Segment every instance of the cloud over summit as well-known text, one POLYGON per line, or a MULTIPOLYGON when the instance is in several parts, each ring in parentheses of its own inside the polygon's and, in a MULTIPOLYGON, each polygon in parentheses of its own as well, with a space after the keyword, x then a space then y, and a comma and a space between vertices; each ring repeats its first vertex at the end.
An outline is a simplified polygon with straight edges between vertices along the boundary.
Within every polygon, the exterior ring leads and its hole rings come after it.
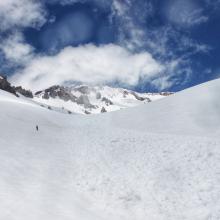
MULTIPOLYGON (((206 43, 193 38, 192 30, 209 23, 210 19, 207 11, 220 5, 219 0, 170 0, 164 1, 142 0, 40 0, 1 0, 0 5, 0 71, 9 70, 14 75, 10 78, 17 84, 21 84, 29 88, 43 88, 55 84, 61 84, 69 80, 85 83, 107 83, 116 82, 124 84, 125 86, 134 85, 141 87, 151 85, 156 90, 167 89, 177 85, 185 85, 192 79, 192 75, 201 73, 201 67, 193 59, 204 59, 196 57, 197 54, 204 54, 210 51, 206 43), (140 81, 146 83, 142 86, 140 81)), ((198 34, 197 38, 203 35, 198 34)))
POLYGON ((47 56, 37 57, 28 64, 24 70, 12 77, 12 81, 17 84, 23 85, 28 88, 35 89, 43 89, 51 85, 63 83, 66 81, 77 81, 92 84, 100 83, 100 84, 116 80, 129 85, 136 85, 141 77, 148 79, 157 75, 163 70, 163 66, 154 59, 152 57, 149 53, 145 52, 136 54, 133 54, 122 47, 111 44, 98 47, 90 44, 78 47, 68 47, 62 50, 59 54, 52 56, 47 56))

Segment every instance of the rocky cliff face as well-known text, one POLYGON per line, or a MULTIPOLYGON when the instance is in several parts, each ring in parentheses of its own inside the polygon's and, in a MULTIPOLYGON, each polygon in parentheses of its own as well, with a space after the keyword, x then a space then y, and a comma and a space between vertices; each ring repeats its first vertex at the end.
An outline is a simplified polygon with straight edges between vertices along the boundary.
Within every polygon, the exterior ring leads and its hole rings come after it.
POLYGON ((33 98, 34 97, 32 92, 29 90, 24 89, 20 86, 18 87, 14 87, 16 93, 19 94, 20 94, 28 98, 33 98))
POLYGON ((12 86, 11 85, 7 80, 7 77, 3 76, 0 75, 0 89, 6 91, 15 95, 18 96, 16 93, 16 91, 14 87, 12 86))
POLYGON ((78 98, 74 96, 69 90, 69 89, 62 86, 61 86, 55 85, 57 86, 53 86, 43 91, 39 91, 35 93, 35 96, 41 96, 41 94, 43 99, 57 98, 61 99, 65 101, 70 101, 75 102, 77 99, 78 98))
POLYGON ((15 95, 15 96, 19 97, 19 94, 24 96, 28 98, 32 98, 34 97, 33 94, 30 90, 26 90, 21 87, 22 86, 15 87, 10 84, 7 79, 7 77, 0 75, 0 89, 6 91, 15 95))

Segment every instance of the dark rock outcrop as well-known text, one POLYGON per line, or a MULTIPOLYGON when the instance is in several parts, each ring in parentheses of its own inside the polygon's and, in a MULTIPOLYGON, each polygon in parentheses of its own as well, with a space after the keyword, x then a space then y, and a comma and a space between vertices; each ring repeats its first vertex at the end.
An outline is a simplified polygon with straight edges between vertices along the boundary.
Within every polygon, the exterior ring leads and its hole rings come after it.
POLYGON ((91 112, 90 112, 86 110, 85 109, 85 114, 91 114, 91 112))
POLYGON ((8 92, 13 94, 18 97, 18 95, 17 95, 14 87, 12 86, 11 85, 7 80, 7 77, 3 76, 0 75, 0 89, 8 92))
POLYGON ((65 101, 70 101, 75 102, 77 101, 77 97, 74 96, 69 89, 65 88, 66 87, 55 85, 57 86, 53 86, 49 88, 44 91, 40 91, 35 93, 35 95, 38 95, 43 94, 42 98, 45 99, 60 97, 59 98, 65 101))
POLYGON ((161 94, 159 95, 165 96, 169 96, 175 94, 172 92, 162 92, 158 94, 161 94))
POLYGON ((68 112, 67 110, 68 114, 72 114, 72 111, 68 110, 68 112))
POLYGON ((129 93, 127 92, 129 91, 124 90, 123 93, 123 97, 126 98, 129 93))
POLYGON ((103 97, 101 101, 104 102, 105 102, 106 105, 113 105, 113 102, 109 99, 105 97, 103 97))
POLYGON ((24 89, 20 86, 18 87, 14 87, 15 91, 20 94, 28 98, 33 98, 33 94, 30 90, 26 90, 24 89))
POLYGON ((151 100, 150 99, 146 97, 142 97, 137 94, 138 93, 132 92, 131 93, 136 99, 140 101, 143 101, 148 100, 146 101, 151 102, 151 100))
POLYGON ((43 91, 38 91, 33 95, 37 95, 36 96, 41 94, 42 92, 43 91))
POLYGON ((130 91, 132 92, 130 92, 125 90, 123 92, 123 97, 126 98, 129 94, 133 95, 136 99, 140 101, 144 101, 147 100, 147 102, 151 102, 151 100, 149 98, 145 97, 143 97, 139 95, 135 92, 130 91))
POLYGON ((106 113, 108 111, 103 107, 102 106, 101 113, 106 113))

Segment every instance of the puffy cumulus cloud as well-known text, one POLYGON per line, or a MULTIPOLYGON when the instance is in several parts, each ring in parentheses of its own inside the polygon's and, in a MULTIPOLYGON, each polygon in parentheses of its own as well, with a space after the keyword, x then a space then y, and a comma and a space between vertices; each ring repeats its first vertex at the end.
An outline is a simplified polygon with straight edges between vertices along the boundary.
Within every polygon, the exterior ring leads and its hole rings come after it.
MULTIPOLYGON (((190 59, 193 54, 206 52, 210 49, 205 45, 199 44, 186 36, 176 28, 170 22, 184 28, 204 22, 208 19, 204 14, 204 12, 196 0, 167 0, 164 9, 168 22, 161 26, 155 28, 148 26, 148 19, 150 20, 154 17, 155 9, 154 0, 141 1, 131 0, 38 0, 0 0, 0 64, 2 58, 6 59, 8 65, 14 67, 24 67, 24 69, 15 75, 12 79, 14 83, 23 85, 31 89, 38 89, 47 87, 54 84, 60 84, 69 80, 80 81, 86 83, 102 83, 116 81, 129 85, 137 85, 139 79, 150 83, 159 90, 166 89, 176 84, 183 84, 188 80, 192 74, 190 59), (88 42, 91 34, 92 26, 88 18, 81 14, 76 14, 70 17, 64 18, 63 22, 53 17, 48 21, 52 23, 50 28, 46 30, 41 40, 45 43, 45 50, 51 50, 58 54, 51 56, 47 56, 34 53, 34 48, 25 41, 22 34, 23 27, 32 27, 37 28, 43 25, 46 20, 46 13, 43 5, 48 3, 65 5, 78 3, 77 2, 85 3, 92 2, 98 7, 108 9, 109 15, 109 24, 116 25, 118 29, 115 41, 119 46, 113 45, 109 45, 97 47, 92 45, 80 46, 76 48, 65 46, 88 42), (2 38, 1 32, 14 30, 11 36, 7 35, 7 39, 2 38), (151 57, 157 57, 158 62, 151 57), (144 50, 149 52, 139 52, 144 50)), ((202 0, 211 5, 212 0, 202 0)), ((213 0, 217 4, 218 0, 213 0)))
POLYGON ((21 67, 32 58, 33 54, 33 47, 27 43, 26 43, 24 38, 23 33, 24 28, 30 27, 35 28, 40 28, 46 21, 46 11, 41 1, 29 0, 0 0, 0 55, 3 59, 0 59, 0 71, 7 71, 16 67, 21 67))
POLYGON ((15 64, 24 64, 30 60, 32 59, 34 50, 30 44, 25 43, 23 36, 20 32, 14 32, 12 36, 11 34, 8 38, 4 39, 0 45, 0 51, 1 49, 5 56, 5 58, 9 61, 7 62, 11 62, 15 64))
POLYGON ((38 27, 42 25, 45 21, 45 17, 46 13, 41 2, 42 1, 28 0, 1 0, 0 3, 0 30, 3 31, 8 30, 15 27, 38 27))
POLYGON ((14 75, 11 80, 14 84, 19 85, 35 90, 42 89, 55 84, 62 84, 68 81, 77 81, 92 84, 99 84, 116 81, 130 85, 136 85, 141 77, 146 80, 156 76, 163 70, 163 66, 159 63, 147 52, 133 54, 127 50, 119 46, 111 44, 98 47, 90 44, 85 46, 75 47, 68 47, 64 49, 58 54, 54 56, 49 56, 37 57, 30 62, 23 71, 14 75))
POLYGON ((23 28, 29 27, 38 28, 43 25, 46 20, 46 12, 43 5, 41 1, 29 0, 2 0, 0 3, 0 52, 7 61, 7 66, 18 66, 16 65, 22 66, 26 62, 32 58, 33 47, 25 42, 22 32, 23 28))
POLYGON ((166 17, 169 21, 182 27, 189 27, 200 24, 206 22, 209 18, 204 13, 204 12, 203 8, 199 5, 197 1, 193 0, 170 0, 165 3, 164 12, 166 17))

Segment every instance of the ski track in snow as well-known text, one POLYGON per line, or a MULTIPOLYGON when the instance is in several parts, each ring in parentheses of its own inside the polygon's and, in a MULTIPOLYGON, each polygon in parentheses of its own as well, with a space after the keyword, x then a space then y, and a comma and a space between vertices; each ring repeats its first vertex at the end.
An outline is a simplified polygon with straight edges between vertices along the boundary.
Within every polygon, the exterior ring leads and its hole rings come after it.
MULTIPOLYGON (((220 140, 219 135, 220 119, 211 108, 213 103, 209 101, 210 94, 204 96, 204 91, 210 91, 209 87, 220 88, 220 80, 190 90, 151 104, 149 108, 141 107, 103 115, 91 116, 66 115, 47 110, 25 100, 21 100, 0 90, 0 219, 7 220, 138 220, 220 220, 220 140), (210 103, 205 111, 214 113, 207 115, 200 115, 201 103, 205 104, 210 103), (199 122, 190 118, 195 110, 198 114, 199 122), (175 114, 168 108, 176 104, 175 114), (34 130, 37 123, 39 127, 39 131, 34 130), (171 119, 176 120, 168 127, 171 119), (203 94, 201 98, 196 97, 199 93, 203 94), (188 99, 192 92, 192 101, 188 99), (195 107, 196 100, 199 107, 195 107)), ((216 102, 217 110, 220 102, 216 102)))

